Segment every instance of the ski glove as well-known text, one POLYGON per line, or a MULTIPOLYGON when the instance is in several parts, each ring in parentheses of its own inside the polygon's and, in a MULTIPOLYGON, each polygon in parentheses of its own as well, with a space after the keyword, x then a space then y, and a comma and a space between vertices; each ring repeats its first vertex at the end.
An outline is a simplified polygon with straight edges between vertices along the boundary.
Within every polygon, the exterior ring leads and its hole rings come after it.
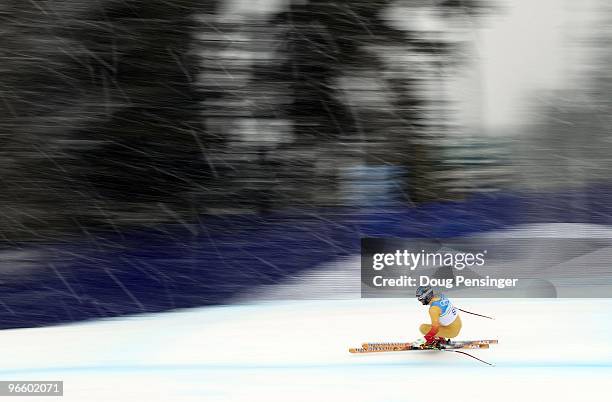
POLYGON ((436 337, 435 338, 435 334, 438 332, 432 328, 424 337, 427 344, 430 344, 434 342, 436 337))

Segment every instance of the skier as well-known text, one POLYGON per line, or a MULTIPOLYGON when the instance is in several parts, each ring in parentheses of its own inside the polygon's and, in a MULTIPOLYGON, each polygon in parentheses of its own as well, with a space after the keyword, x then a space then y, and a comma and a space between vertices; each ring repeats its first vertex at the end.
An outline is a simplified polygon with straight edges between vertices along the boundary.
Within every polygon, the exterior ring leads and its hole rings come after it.
POLYGON ((431 320, 431 324, 422 324, 419 329, 424 336, 425 340, 425 345, 431 345, 436 346, 447 342, 446 338, 453 338, 457 336, 462 328, 462 324, 457 310, 449 299, 442 294, 434 294, 433 289, 429 286, 419 286, 416 291, 416 298, 424 305, 429 305, 429 313, 431 320))

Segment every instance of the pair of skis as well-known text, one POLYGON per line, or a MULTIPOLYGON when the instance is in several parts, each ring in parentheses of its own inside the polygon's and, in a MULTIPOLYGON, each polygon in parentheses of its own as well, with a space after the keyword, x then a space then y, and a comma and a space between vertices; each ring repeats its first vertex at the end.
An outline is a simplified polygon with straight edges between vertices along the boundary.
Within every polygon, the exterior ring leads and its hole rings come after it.
POLYGON ((477 340, 473 341, 453 341, 446 343, 441 343, 432 345, 422 344, 416 345, 410 342, 372 343, 363 343, 361 348, 350 348, 348 352, 355 354, 409 351, 420 350, 434 350, 457 353, 465 355, 488 365, 494 365, 461 350, 462 349, 488 349, 491 344, 497 344, 498 340, 477 340))

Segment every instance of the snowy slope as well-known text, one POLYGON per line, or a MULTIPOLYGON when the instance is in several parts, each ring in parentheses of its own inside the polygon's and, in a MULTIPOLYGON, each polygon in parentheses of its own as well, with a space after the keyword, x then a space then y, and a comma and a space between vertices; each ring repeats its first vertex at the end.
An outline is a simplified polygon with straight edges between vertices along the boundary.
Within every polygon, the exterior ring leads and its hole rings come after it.
POLYGON ((448 387, 454 401, 494 400, 575 401, 603 395, 607 387, 604 381, 612 375, 612 350, 608 344, 610 300, 461 300, 460 307, 497 316, 495 322, 465 315, 463 339, 498 337, 500 344, 474 354, 497 364, 493 369, 466 357, 444 352, 412 352, 356 356, 348 353, 347 348, 368 341, 411 340, 418 336, 416 326, 426 319, 426 310, 413 300, 389 300, 362 300, 281 302, 209 308, 58 327, 3 331, 0 335, 0 351, 3 357, 0 380, 65 380, 65 401, 229 401, 310 401, 314 400, 389 401, 418 401, 425 394, 441 390, 440 376, 448 374, 448 387))
MULTIPOLYGON (((359 299, 359 256, 351 256, 297 276, 284 284, 260 288, 240 299, 238 305, 211 307, 53 327, 0 331, 1 380, 64 380, 66 401, 384 401, 412 401, 448 397, 454 401, 570 401, 596 399, 607 393, 607 380, 612 377, 612 348, 609 343, 611 299, 456 299, 458 307, 497 317, 492 321, 463 314, 464 329, 459 339, 497 338, 501 342, 488 350, 470 351, 479 357, 495 363, 497 367, 489 367, 463 356, 442 352, 403 352, 374 355, 351 355, 346 350, 363 342, 413 340, 420 336, 417 325, 428 320, 426 310, 413 299, 359 299), (322 300, 298 300, 310 297, 322 300)), ((508 231, 487 234, 493 236, 513 236, 550 237, 570 234, 575 237, 612 237, 608 226, 572 224, 518 226, 508 231)), ((598 253, 591 253, 583 258, 600 258, 598 253)))

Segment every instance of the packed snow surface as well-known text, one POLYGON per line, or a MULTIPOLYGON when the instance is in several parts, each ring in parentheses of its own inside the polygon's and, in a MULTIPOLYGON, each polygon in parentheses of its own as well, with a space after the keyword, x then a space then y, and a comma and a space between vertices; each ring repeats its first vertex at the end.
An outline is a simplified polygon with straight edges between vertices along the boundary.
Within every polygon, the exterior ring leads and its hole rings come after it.
POLYGON ((470 352, 496 365, 491 367, 455 353, 427 351, 358 355, 349 354, 348 349, 364 342, 413 340, 419 336, 418 325, 427 320, 426 309, 413 300, 397 299, 356 299, 259 303, 205 308, 53 327, 1 331, 0 336, 2 363, 0 380, 64 380, 64 401, 413 401, 448 397, 455 401, 570 401, 595 399, 607 393, 606 381, 612 378, 612 349, 609 344, 611 299, 457 299, 458 307, 495 317, 494 321, 462 314, 464 328, 459 339, 499 339, 499 344, 488 349, 470 352))

